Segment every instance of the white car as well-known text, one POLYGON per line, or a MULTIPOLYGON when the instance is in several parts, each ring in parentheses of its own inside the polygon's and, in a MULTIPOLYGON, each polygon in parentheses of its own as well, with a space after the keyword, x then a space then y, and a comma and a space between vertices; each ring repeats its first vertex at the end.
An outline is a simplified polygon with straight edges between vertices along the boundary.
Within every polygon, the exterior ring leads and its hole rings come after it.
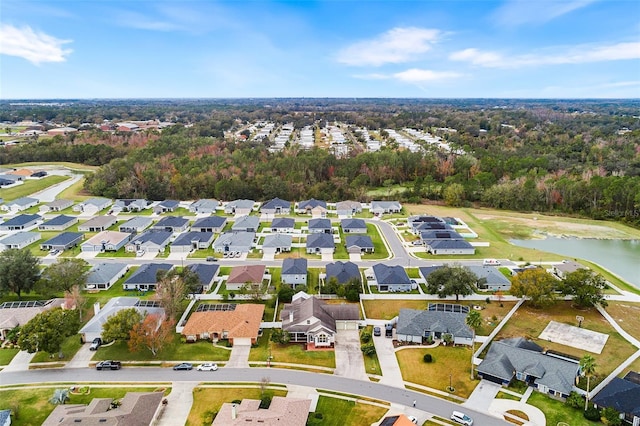
POLYGON ((201 371, 216 371, 218 368, 217 364, 213 363, 206 363, 199 365, 196 369, 196 370, 201 371))
POLYGON ((409 420, 410 421, 414 424, 418 424, 418 421, 416 417, 414 416, 407 416, 407 417, 409 420))
POLYGON ((453 411, 453 412, 450 418, 454 421, 458 423, 462 424, 466 426, 472 426, 473 424, 473 419, 465 414, 461 412, 457 411, 453 411))

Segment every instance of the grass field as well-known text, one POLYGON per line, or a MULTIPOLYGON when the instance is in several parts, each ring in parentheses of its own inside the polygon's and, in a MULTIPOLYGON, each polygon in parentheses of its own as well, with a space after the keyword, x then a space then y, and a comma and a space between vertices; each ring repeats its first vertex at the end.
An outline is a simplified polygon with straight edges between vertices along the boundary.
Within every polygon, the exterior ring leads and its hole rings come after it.
POLYGON ((0 349, 0 365, 8 365, 16 354, 19 352, 19 349, 13 349, 4 348, 0 349))
POLYGON ((31 363, 47 362, 56 363, 62 361, 70 361, 82 345, 80 341, 79 335, 75 334, 66 338, 65 338, 62 344, 61 349, 63 356, 61 359, 58 354, 50 354, 46 352, 37 352, 33 358, 32 357, 31 363))
POLYGON ((62 176, 54 175, 52 176, 48 176, 41 179, 33 180, 25 180, 23 184, 9 188, 0 189, 0 198, 4 199, 4 202, 11 201, 19 198, 28 196, 37 192, 64 181, 71 178, 67 176, 62 176))
POLYGON ((335 368, 335 356, 334 351, 330 350, 316 351, 306 351, 302 344, 289 344, 281 345, 276 343, 270 342, 271 330, 266 329, 258 341, 258 345, 251 348, 249 357, 249 361, 257 362, 265 362, 270 354, 272 357, 272 361, 276 362, 291 363, 335 368))
MULTIPOLYGON (((373 354, 372 356, 364 355, 363 356, 365 367, 365 372, 368 374, 382 375, 382 372, 377 355, 378 354, 373 354)), ((369 333, 369 334, 373 336, 373 326, 369 325, 364 328, 361 333, 365 331, 369 333)), ((370 343, 374 343, 372 339, 370 343)))
POLYGON ((619 325, 628 333, 637 339, 640 339, 640 303, 622 302, 612 302, 608 302, 608 306, 606 310, 619 325))
POLYGON ((54 166, 58 166, 66 168, 74 171, 85 172, 93 172, 99 169, 99 166, 94 166, 77 163, 67 162, 48 162, 44 163, 36 162, 27 162, 23 163, 19 163, 3 165, 3 167, 10 168, 34 168, 48 166, 46 167, 54 166))
POLYGON ((327 426, 353 426, 368 425, 380 420, 383 415, 389 410, 385 408, 342 399, 334 398, 322 395, 319 398, 315 412, 310 414, 307 423, 308 426, 314 426, 318 425, 327 426), (315 414, 320 413, 323 418, 317 418, 315 414))
POLYGON ((593 426, 600 425, 603 423, 590 421, 583 417, 582 410, 573 408, 566 406, 563 402, 550 398, 543 394, 534 391, 527 401, 527 403, 539 408, 546 415, 546 426, 555 426, 563 422, 572 426, 593 426))

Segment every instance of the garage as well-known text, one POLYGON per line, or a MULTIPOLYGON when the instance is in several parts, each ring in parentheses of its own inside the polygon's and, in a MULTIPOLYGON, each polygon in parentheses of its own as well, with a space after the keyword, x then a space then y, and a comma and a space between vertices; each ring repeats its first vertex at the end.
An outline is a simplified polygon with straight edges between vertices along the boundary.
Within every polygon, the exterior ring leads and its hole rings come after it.
POLYGON ((246 337, 240 338, 241 337, 237 337, 233 339, 233 346, 251 346, 251 339, 250 337, 246 337))
POLYGON ((358 330, 359 326, 358 321, 350 320, 336 320, 336 329, 339 330, 358 330))

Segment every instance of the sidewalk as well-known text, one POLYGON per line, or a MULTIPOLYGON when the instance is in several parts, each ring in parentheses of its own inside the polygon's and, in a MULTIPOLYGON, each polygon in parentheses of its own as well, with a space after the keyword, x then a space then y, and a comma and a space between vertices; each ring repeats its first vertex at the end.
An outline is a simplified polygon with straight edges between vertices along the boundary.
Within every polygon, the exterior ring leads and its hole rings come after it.
POLYGON ((186 422, 193 403, 193 390, 199 384, 196 382, 172 382, 171 386, 172 388, 166 399, 167 403, 165 409, 157 423, 158 426, 183 426, 186 422))

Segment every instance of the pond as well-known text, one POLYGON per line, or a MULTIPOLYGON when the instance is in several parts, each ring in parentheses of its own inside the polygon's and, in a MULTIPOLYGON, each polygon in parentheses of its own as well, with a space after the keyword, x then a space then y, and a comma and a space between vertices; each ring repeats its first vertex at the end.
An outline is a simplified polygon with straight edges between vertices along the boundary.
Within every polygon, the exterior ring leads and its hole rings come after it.
POLYGON ((524 240, 509 240, 514 245, 555 253, 572 258, 581 258, 594 262, 619 276, 626 281, 640 289, 640 240, 598 239, 588 239, 548 237, 546 239, 524 240))

